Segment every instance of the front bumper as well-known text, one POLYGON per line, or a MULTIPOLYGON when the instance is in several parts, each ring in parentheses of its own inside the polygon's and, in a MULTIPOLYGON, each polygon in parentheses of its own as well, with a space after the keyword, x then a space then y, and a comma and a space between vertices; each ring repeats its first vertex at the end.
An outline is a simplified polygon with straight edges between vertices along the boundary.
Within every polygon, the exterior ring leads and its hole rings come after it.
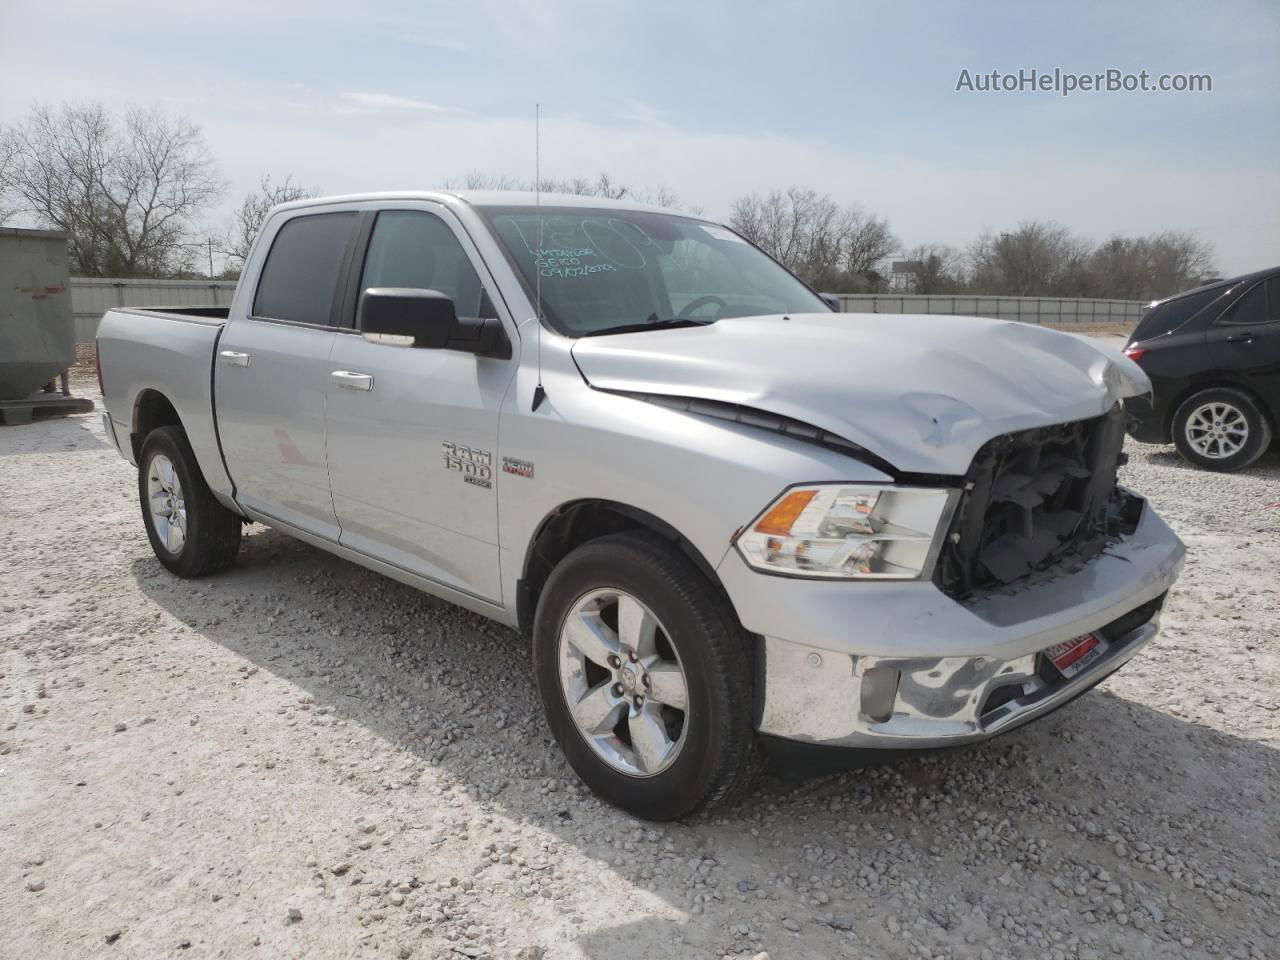
POLYGON ((755 574, 731 551, 720 566, 720 575, 745 627, 759 636, 757 727, 761 734, 814 744, 854 748, 931 748, 984 740, 1050 712, 1109 675, 1134 656, 1157 633, 1159 605, 1183 565, 1184 545, 1146 505, 1135 532, 1073 572, 961 606, 928 582, 815 582, 755 574), (1078 675, 1064 680, 1042 657, 1046 648, 1093 631, 1106 636, 1107 650, 1078 675))

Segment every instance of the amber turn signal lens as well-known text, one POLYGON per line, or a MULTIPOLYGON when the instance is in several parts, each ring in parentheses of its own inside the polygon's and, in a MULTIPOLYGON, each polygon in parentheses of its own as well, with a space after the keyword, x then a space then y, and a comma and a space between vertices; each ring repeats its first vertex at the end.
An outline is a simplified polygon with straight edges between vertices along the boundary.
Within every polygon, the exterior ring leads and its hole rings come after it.
POLYGON ((782 498, 753 528, 755 532, 779 536, 788 536, 796 520, 818 492, 810 488, 809 490, 796 490, 782 498))

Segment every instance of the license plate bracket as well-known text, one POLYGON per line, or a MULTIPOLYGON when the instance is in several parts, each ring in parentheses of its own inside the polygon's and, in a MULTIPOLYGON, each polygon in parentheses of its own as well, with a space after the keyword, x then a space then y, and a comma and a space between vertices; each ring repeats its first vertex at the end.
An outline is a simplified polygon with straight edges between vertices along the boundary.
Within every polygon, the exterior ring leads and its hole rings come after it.
POLYGON ((1101 657, 1108 647, 1107 643, 1101 635, 1091 632, 1047 648, 1043 653, 1065 679, 1072 679, 1101 657))

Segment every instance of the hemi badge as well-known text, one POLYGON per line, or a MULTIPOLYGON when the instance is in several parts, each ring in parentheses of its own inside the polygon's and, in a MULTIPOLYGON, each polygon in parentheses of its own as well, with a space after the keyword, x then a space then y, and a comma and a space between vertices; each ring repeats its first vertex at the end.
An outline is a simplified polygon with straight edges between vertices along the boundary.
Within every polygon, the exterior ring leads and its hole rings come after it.
POLYGON ((510 457, 504 457, 502 466, 503 472, 530 479, 534 477, 534 465, 532 462, 510 457))

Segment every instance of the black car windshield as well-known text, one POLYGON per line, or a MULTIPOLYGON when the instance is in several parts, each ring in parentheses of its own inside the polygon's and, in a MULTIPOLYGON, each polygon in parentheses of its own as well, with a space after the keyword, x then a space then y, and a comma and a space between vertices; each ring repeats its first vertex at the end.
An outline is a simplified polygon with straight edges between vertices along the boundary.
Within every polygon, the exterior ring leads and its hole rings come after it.
POLYGON ((651 325, 694 326, 724 318, 789 313, 830 312, 824 301, 772 259, 728 229, 705 221, 673 215, 629 210, 545 206, 541 207, 480 208, 499 238, 507 256, 523 280, 531 299, 540 282, 542 313, 557 331, 576 337, 612 331, 642 330, 651 325))

